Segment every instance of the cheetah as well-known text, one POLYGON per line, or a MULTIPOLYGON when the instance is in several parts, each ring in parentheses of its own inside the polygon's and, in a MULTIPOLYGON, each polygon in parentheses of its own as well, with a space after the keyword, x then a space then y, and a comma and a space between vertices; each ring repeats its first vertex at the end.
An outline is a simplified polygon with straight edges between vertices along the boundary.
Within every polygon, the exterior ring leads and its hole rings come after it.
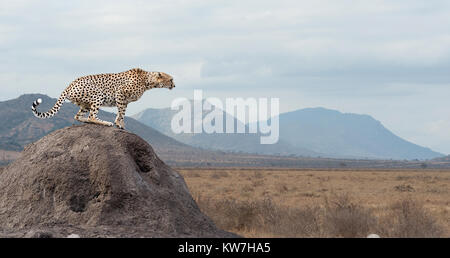
POLYGON ((164 88, 173 89, 175 86, 172 76, 162 72, 148 72, 139 68, 135 68, 124 72, 104 74, 90 75, 78 78, 69 85, 62 93, 52 109, 45 113, 41 113, 36 110, 37 106, 42 103, 42 99, 37 99, 32 105, 32 111, 35 116, 42 119, 53 117, 59 110, 66 99, 80 107, 79 112, 75 115, 74 119, 81 122, 88 123, 93 123, 108 126, 116 125, 120 130, 125 128, 124 122, 125 112, 128 104, 137 100, 143 95, 145 91, 154 88, 164 88), (118 109, 118 113, 114 123, 101 120, 97 117, 100 107, 114 107, 115 105, 118 109), (83 117, 89 112, 88 118, 83 117))

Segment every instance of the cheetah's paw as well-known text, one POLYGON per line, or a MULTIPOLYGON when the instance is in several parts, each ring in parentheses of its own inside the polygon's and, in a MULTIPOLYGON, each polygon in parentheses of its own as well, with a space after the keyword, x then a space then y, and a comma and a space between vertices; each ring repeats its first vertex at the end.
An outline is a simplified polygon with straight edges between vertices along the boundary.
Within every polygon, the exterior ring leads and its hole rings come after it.
POLYGON ((124 129, 125 125, 124 127, 124 121, 122 120, 117 120, 116 119, 115 124, 119 129, 124 129))

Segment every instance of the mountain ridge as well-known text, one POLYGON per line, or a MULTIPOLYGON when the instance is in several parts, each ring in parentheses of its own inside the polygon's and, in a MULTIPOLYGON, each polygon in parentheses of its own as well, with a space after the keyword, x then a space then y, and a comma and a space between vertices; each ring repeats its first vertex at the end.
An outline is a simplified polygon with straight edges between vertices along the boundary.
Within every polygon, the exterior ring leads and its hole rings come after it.
MULTIPOLYGON (((218 133, 212 134, 204 133, 188 133, 176 134, 171 131, 171 117, 178 112, 170 109, 171 108, 155 109, 150 108, 131 116, 135 119, 151 127, 172 138, 189 145, 205 149, 223 151, 242 152, 254 154, 273 155, 294 155, 308 157, 314 157, 323 155, 323 154, 298 146, 294 146, 283 140, 279 140, 276 144, 260 144, 260 139, 262 135, 259 133, 253 134, 229 133, 218 133), (234 147, 239 144, 239 148, 234 147)), ((244 124, 233 116, 222 110, 223 126, 230 117, 234 122, 234 133, 239 125, 244 126, 247 133, 249 125, 244 124)), ((193 123, 191 120, 191 128, 193 131, 193 123)), ((204 115, 210 112, 203 112, 203 117, 204 115)), ((193 109, 191 116, 193 120, 193 109)))
MULTIPOLYGON (((55 117, 48 119, 41 119, 34 117, 31 111, 31 103, 38 98, 42 98, 43 102, 39 107, 40 110, 49 110, 57 100, 42 94, 25 94, 15 99, 0 102, 0 119, 7 122, 0 124, 0 149, 10 151, 20 151, 28 144, 36 141, 51 132, 58 129, 80 123, 74 120, 73 117, 79 109, 74 104, 67 102, 63 105, 55 117)), ((126 129, 140 136, 150 143, 160 153, 175 152, 173 151, 184 152, 198 151, 195 148, 168 137, 158 131, 139 122, 131 118, 127 117, 125 119, 126 129)), ((100 110, 99 117, 109 121, 114 121, 116 114, 100 110)))
MULTIPOLYGON (((368 155, 364 157, 353 155, 348 150, 345 156, 337 150, 324 155, 325 145, 311 151, 308 145, 319 139, 303 136, 298 139, 286 137, 285 128, 291 129, 290 134, 299 135, 302 130, 308 129, 311 125, 297 122, 293 124, 285 123, 285 114, 296 116, 296 111, 280 114, 280 142, 276 145, 259 145, 260 134, 249 135, 241 134, 232 134, 230 139, 228 134, 210 135, 186 135, 182 137, 194 139, 197 145, 184 142, 179 139, 164 134, 164 128, 170 127, 171 115, 175 112, 167 108, 163 116, 157 115, 162 109, 149 109, 152 125, 148 126, 130 117, 126 117, 126 129, 142 137, 155 147, 155 151, 166 161, 170 164, 178 164, 182 165, 195 164, 202 165, 227 163, 240 164, 244 156, 253 160, 251 155, 264 155, 257 159, 263 158, 267 160, 261 164, 280 164, 277 157, 283 156, 313 158, 323 158, 366 159, 368 155), (200 143, 208 143, 207 147, 200 143), (311 142, 305 142, 305 138, 311 142), (241 148, 235 148, 236 144, 241 148)), ((65 103, 58 114, 54 118, 44 120, 35 118, 30 110, 31 103, 37 98, 42 98, 43 102, 39 108, 42 112, 52 107, 56 100, 45 95, 39 94, 26 94, 14 99, 0 102, 0 119, 7 122, 0 123, 0 165, 8 164, 8 160, 16 159, 9 156, 17 156, 24 146, 39 139, 57 129, 79 123, 72 119, 79 108, 70 103, 65 103)), ((333 124, 336 119, 331 119, 342 116, 351 118, 356 114, 350 113, 343 113, 333 110, 329 111, 324 108, 308 108, 309 116, 315 117, 314 112, 327 112, 328 118, 323 120, 329 124, 333 124)), ((367 115, 355 115, 362 121, 369 121, 379 129, 388 131, 380 122, 367 115)), ((409 142, 407 146, 415 148, 432 154, 428 159, 437 158, 445 156, 409 142)), ((109 121, 114 121, 115 114, 100 110, 99 117, 109 121)), ((321 141, 328 132, 322 132, 313 127, 313 132, 319 134, 321 141)), ((407 142, 389 132, 383 132, 390 137, 397 137, 399 142, 407 142)), ((412 155, 407 158, 413 160, 417 159, 418 155, 412 155)), ((374 159, 391 160, 391 157, 384 158, 379 156, 374 159)), ((405 160, 404 156, 396 159, 397 160, 405 160)), ((345 142, 345 137, 339 141, 345 142)), ((385 152, 385 148, 378 149, 385 152)), ((332 126, 327 126, 335 131, 332 126)), ((302 160, 297 161, 301 165, 302 160)), ((143 118, 142 114, 138 119, 143 118)))
POLYGON ((379 121, 369 115, 350 113, 343 113, 335 110, 331 110, 323 108, 314 108, 312 109, 304 109, 291 112, 280 115, 280 139, 288 138, 296 144, 301 144, 307 148, 314 145, 313 150, 333 154, 348 155, 350 156, 357 152, 360 157, 384 159, 388 158, 399 159, 431 159, 436 157, 443 156, 443 154, 433 151, 429 148, 423 147, 405 140, 391 132, 379 121), (294 134, 307 135, 307 137, 288 137, 294 134), (291 121, 301 121, 304 123, 296 124, 291 121), (323 137, 328 137, 324 140, 323 141, 323 137))
MULTIPOLYGON (((134 115, 136 119, 167 135, 184 143, 202 148, 226 151, 240 151, 268 155, 278 154, 317 157, 347 158, 392 159, 407 159, 411 160, 416 159, 425 160, 445 156, 428 148, 417 145, 401 138, 385 128, 381 122, 366 114, 346 113, 321 107, 315 107, 296 110, 280 114, 278 118, 280 122, 280 136, 278 145, 268 146, 261 145, 254 139, 258 139, 262 134, 245 134, 246 139, 241 135, 218 134, 214 135, 200 134, 193 134, 175 135, 170 128, 170 118, 177 112, 168 108, 158 109, 146 109, 134 115)), ((224 119, 229 114, 224 111, 224 119)), ((251 124, 246 124, 246 129, 251 124)), ((234 118, 237 123, 241 122, 234 118)))

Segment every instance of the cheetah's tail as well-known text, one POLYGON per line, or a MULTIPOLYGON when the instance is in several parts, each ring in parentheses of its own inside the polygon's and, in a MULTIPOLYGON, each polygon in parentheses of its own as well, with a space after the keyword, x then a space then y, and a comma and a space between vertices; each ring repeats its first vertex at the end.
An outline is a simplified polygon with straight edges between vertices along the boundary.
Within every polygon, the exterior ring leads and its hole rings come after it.
POLYGON ((47 118, 53 117, 59 110, 63 104, 66 98, 66 96, 64 92, 59 98, 55 104, 52 109, 47 112, 41 113, 36 110, 36 107, 42 103, 42 99, 40 99, 40 98, 33 102, 31 109, 32 109, 33 114, 37 117, 42 119, 47 118))

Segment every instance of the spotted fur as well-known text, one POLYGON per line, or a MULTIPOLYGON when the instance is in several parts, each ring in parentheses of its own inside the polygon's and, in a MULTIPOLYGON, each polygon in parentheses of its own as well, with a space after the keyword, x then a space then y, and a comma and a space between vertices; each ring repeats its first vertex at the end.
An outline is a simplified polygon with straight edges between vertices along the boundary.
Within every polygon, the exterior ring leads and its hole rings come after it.
POLYGON ((100 124, 113 127, 113 123, 100 120, 97 116, 100 107, 112 107, 116 106, 119 110, 115 121, 115 125, 120 128, 124 128, 124 122, 125 112, 128 104, 137 100, 143 95, 145 91, 154 88, 166 88, 171 89, 175 87, 172 77, 166 73, 158 72, 149 72, 136 68, 124 72, 118 73, 91 75, 81 77, 72 82, 62 93, 52 109, 44 113, 37 112, 36 107, 43 101, 39 99, 32 104, 32 111, 35 116, 42 119, 52 117, 58 112, 66 99, 79 106, 80 108, 79 112, 75 115, 74 119, 81 122, 100 124), (89 112, 88 118, 83 117, 89 112))

